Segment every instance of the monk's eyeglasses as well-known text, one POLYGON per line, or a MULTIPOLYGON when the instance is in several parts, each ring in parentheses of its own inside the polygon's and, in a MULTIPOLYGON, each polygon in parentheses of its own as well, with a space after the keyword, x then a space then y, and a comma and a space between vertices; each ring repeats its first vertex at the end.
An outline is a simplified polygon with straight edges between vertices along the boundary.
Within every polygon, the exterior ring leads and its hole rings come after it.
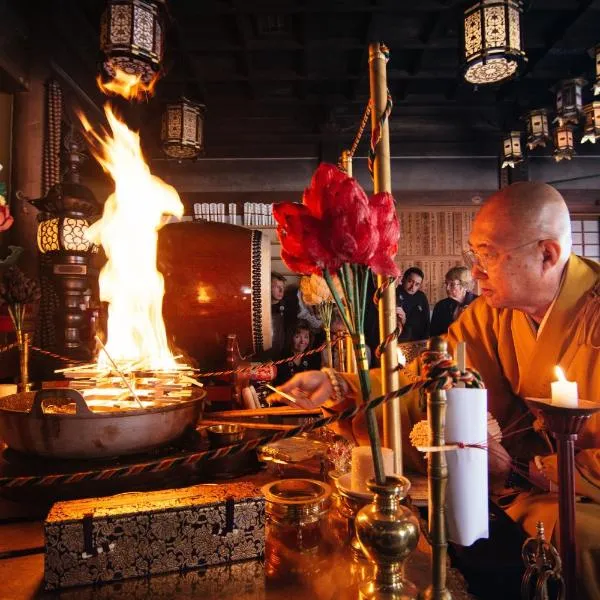
POLYGON ((536 239, 521 245, 503 250, 499 252, 492 250, 487 250, 479 252, 472 249, 463 250, 462 254, 466 265, 470 270, 476 266, 480 270, 487 273, 489 267, 494 265, 503 254, 521 249, 541 241, 541 239, 536 239))

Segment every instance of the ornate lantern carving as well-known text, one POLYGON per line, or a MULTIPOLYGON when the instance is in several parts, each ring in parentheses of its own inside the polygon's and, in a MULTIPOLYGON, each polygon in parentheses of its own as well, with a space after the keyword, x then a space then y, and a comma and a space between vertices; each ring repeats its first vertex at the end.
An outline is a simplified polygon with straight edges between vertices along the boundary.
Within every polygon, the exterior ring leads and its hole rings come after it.
POLYGON ((593 101, 583 107, 583 111, 585 120, 584 129, 584 133, 581 139, 581 143, 584 143, 588 141, 595 143, 597 138, 600 138, 600 101, 593 101))
POLYGON ((161 136, 163 150, 168 156, 179 159, 196 158, 204 149, 204 128, 205 106, 191 101, 183 97, 179 102, 168 104, 163 114, 161 136))
POLYGON ((575 79, 563 80, 556 87, 556 111, 557 115, 555 121, 561 126, 571 123, 576 126, 581 118, 582 106, 582 87, 587 82, 581 78, 573 78, 575 79))
POLYGON ((85 232, 89 226, 88 219, 64 216, 44 220, 39 223, 37 235, 38 248, 41 253, 58 252, 68 253, 72 252, 76 253, 94 251, 95 247, 90 241, 85 238, 85 232))
POLYGON ((543 108, 530 111, 525 115, 527 130, 527 146, 530 151, 538 147, 545 147, 547 142, 551 140, 549 128, 548 115, 547 109, 543 108))
POLYGON ((139 76, 141 81, 146 84, 150 83, 160 70, 163 57, 163 46, 164 28, 159 5, 163 0, 109 0, 106 8, 102 16, 100 36, 101 48, 104 54, 103 66, 107 73, 114 79, 118 69, 130 75, 139 76))
POLYGON ((575 155, 574 146, 573 127, 569 123, 564 125, 559 125, 555 128, 553 133, 554 137, 554 151, 553 155, 555 160, 558 162, 564 159, 569 160, 575 155))
POLYGON ((475 85, 496 83, 511 77, 516 73, 520 62, 526 60, 523 47, 520 19, 522 8, 521 0, 480 0, 464 12, 464 34, 465 80, 475 85))
POLYGON ((523 160, 523 151, 521 143, 521 132, 516 130, 504 133, 502 140, 502 168, 509 167, 514 168, 514 166, 523 160))

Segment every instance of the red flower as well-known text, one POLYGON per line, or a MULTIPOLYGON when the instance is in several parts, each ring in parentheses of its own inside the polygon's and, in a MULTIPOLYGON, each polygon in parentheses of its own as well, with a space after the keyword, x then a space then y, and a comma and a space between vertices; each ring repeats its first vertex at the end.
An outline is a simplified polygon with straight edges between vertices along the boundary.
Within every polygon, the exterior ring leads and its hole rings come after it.
POLYGON ((12 226, 14 220, 10 213, 9 208, 7 204, 2 204, 4 205, 0 205, 0 231, 4 231, 8 229, 12 226))
POLYGON ((400 272, 394 261, 398 249, 399 229, 399 224, 396 212, 394 199, 391 194, 385 192, 372 195, 370 199, 370 204, 372 219, 379 234, 379 238, 377 247, 371 259, 368 264, 376 274, 394 276, 399 276, 400 272))
POLYGON ((310 185, 303 194, 303 203, 282 203, 274 205, 273 213, 278 225, 278 235, 282 245, 282 259, 291 270, 301 273, 320 273, 324 269, 334 272, 344 263, 349 263, 373 266, 375 272, 383 274, 400 274, 392 259, 396 252, 399 229, 393 199, 390 194, 378 194, 370 200, 356 180, 349 177, 333 165, 321 164, 313 175, 310 185))
POLYGON ((316 218, 322 218, 324 212, 329 208, 336 193, 337 186, 349 178, 345 173, 335 166, 327 163, 321 163, 318 167, 313 176, 309 188, 305 189, 303 196, 303 203, 316 218))

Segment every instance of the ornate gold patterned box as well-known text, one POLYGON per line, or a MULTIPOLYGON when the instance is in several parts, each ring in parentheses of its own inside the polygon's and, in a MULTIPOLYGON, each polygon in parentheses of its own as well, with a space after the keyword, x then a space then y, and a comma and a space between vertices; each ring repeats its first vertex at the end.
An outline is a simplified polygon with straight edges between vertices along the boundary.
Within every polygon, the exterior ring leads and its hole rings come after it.
POLYGON ((264 556, 264 499, 255 484, 248 482, 205 484, 179 489, 139 493, 129 493, 108 497, 55 503, 45 521, 45 585, 48 590, 185 570, 196 567, 231 563, 264 556))

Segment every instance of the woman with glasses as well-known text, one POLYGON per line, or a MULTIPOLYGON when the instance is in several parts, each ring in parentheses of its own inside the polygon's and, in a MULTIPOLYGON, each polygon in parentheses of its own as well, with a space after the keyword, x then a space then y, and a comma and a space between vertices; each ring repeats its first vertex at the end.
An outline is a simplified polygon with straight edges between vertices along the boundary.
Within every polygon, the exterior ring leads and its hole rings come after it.
POLYGON ((430 331, 430 336, 436 336, 445 334, 450 326, 460 315, 469 304, 475 300, 478 296, 470 291, 472 286, 472 280, 469 269, 463 266, 457 266, 449 270, 445 276, 445 282, 446 292, 448 297, 436 303, 433 312, 430 331))

